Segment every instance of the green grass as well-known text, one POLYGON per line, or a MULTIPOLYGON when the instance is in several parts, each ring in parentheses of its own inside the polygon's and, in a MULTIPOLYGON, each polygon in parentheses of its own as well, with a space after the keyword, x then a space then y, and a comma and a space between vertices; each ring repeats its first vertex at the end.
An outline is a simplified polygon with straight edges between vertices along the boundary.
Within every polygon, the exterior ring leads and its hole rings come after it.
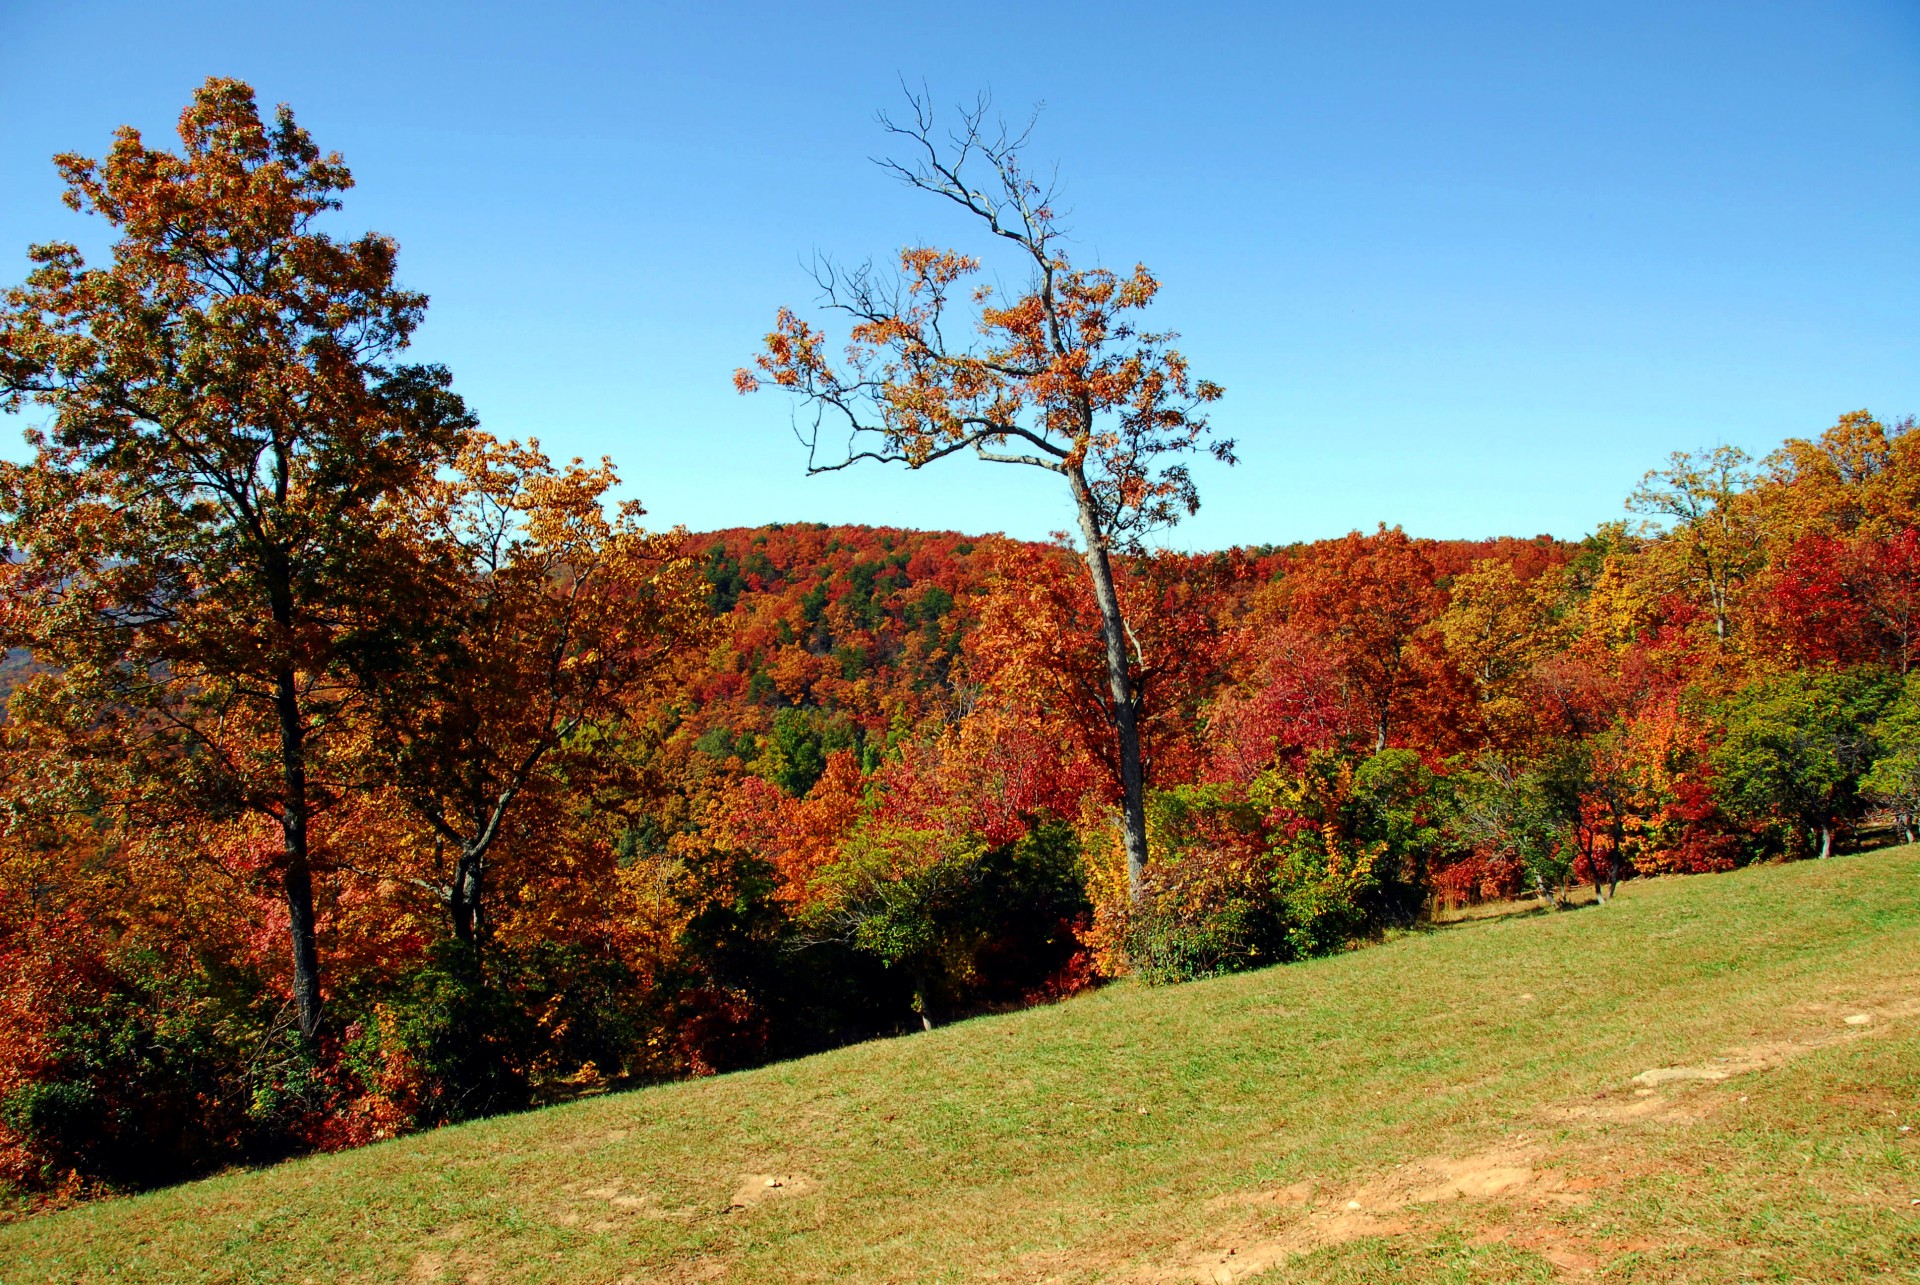
POLYGON ((1183 987, 1118 986, 1064 1003, 738 1074, 605 1097, 0 1226, 0 1281, 260 1281, 1183 1281, 1541 1281, 1571 1276, 1640 1282, 1920 1280, 1920 1079, 1920 850, 1630 885, 1612 906, 1464 924, 1329 959, 1183 987), (1530 1182, 1482 1197, 1386 1201, 1403 1164, 1517 1155, 1530 1182), (1630 1077, 1651 1067, 1703 1064, 1764 1043, 1768 1067, 1638 1093, 1630 1077), (746 1174, 789 1178, 747 1207, 728 1209, 746 1174))

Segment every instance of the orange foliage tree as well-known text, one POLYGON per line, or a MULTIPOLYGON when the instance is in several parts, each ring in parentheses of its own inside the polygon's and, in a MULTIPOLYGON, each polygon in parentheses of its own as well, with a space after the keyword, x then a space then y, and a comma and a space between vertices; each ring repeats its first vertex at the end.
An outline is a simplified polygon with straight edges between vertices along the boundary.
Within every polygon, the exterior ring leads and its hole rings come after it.
POLYGON ((431 586, 431 632, 402 666, 381 662, 381 674, 368 674, 370 761, 451 855, 450 869, 429 884, 446 907, 454 937, 477 948, 485 937, 487 866, 512 809, 529 790, 579 788, 587 778, 619 769, 604 735, 674 672, 675 650, 700 638, 706 618, 695 572, 681 552, 683 533, 649 534, 638 525, 643 509, 628 500, 609 518, 604 501, 618 480, 610 464, 554 466, 535 444, 523 446, 474 434, 458 459, 456 477, 437 490, 427 537, 438 573, 431 586))
POLYGON ((31 434, 34 461, 0 468, 6 543, 23 556, 4 570, 5 641, 58 668, 34 681, 41 728, 67 736, 72 755, 98 765, 96 789, 117 764, 117 801, 145 806, 153 822, 180 807, 263 813, 280 829, 277 874, 287 907, 299 1023, 310 1039, 320 1026, 322 996, 314 908, 313 820, 340 778, 330 760, 334 732, 357 690, 344 658, 393 641, 413 618, 409 533, 395 529, 405 498, 426 489, 472 423, 441 369, 395 363, 425 311, 426 297, 395 287, 395 243, 375 234, 344 244, 314 229, 353 181, 337 154, 322 154, 286 108, 264 123, 245 84, 213 78, 180 116, 180 152, 151 149, 125 127, 104 161, 60 156, 68 205, 101 216, 119 233, 108 267, 89 267, 72 244, 36 245, 33 272, 0 306, 0 405, 50 407, 51 430, 31 434))
MULTIPOLYGON (((1008 542, 998 544, 994 572, 967 647, 972 675, 1010 705, 1066 741, 1110 776, 1113 799, 1124 801, 1128 773, 1111 730, 1117 721, 1099 640, 1097 603, 1086 582, 1059 575, 1060 550, 1008 542)), ((1128 662, 1143 776, 1188 780, 1196 770, 1198 711, 1218 681, 1218 627, 1213 608, 1223 587, 1220 569, 1211 561, 1163 553, 1117 563, 1116 591, 1128 623, 1128 662)))
POLYGON ((1406 728, 1421 731, 1421 744, 1449 746, 1459 733, 1454 724, 1458 702, 1451 699, 1461 680, 1446 657, 1435 623, 1449 602, 1424 543, 1412 540, 1397 528, 1383 528, 1372 537, 1356 533, 1311 547, 1293 564, 1281 587, 1289 623, 1321 640, 1335 656, 1354 707, 1364 713, 1375 751, 1383 749, 1406 728))

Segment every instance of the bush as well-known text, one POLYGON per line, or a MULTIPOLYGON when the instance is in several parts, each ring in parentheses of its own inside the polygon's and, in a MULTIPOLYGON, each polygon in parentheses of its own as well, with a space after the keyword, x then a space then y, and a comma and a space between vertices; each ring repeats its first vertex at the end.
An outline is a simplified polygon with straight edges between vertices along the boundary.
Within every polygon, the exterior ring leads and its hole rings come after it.
POLYGON ((1122 941, 1126 969, 1152 984, 1191 980, 1279 961, 1291 956, 1282 901, 1273 882, 1277 870, 1266 845, 1267 837, 1260 809, 1228 786, 1215 784, 1156 791, 1148 799, 1149 864, 1143 901, 1126 909, 1122 941))
POLYGON ((532 1102, 527 1064, 538 1037, 534 1026, 514 997, 488 977, 471 945, 445 938, 433 946, 428 962, 405 978, 402 991, 383 1008, 379 1028, 382 1039, 406 1060, 413 1072, 412 1109, 415 1124, 425 1126, 456 1122, 523 1109, 532 1102))
POLYGON ((0 1176, 17 1186, 44 1191, 75 1178, 110 1189, 135 1190, 190 1178, 229 1163, 276 1159, 295 1149, 315 1101, 299 1091, 273 1091, 310 1078, 277 1055, 276 1002, 258 977, 213 977, 148 952, 113 952, 108 938, 66 924, 70 935, 2 954, 22 1005, 9 1005, 0 1035, 13 1061, 0 1085, 0 1176))
POLYGON ((1225 783, 1157 791, 1149 802, 1150 863, 1144 904, 1127 908, 1123 938, 1127 968, 1151 983, 1181 981, 1327 953, 1419 916, 1430 890, 1432 873, 1455 849, 1444 825, 1454 804, 1445 782, 1409 751, 1389 749, 1366 757, 1331 751, 1311 753, 1298 770, 1269 771, 1243 792, 1225 783))
POLYGON ((1069 826, 1044 821, 1013 842, 990 847, 980 838, 877 825, 861 832, 848 844, 845 856, 822 880, 819 898, 802 913, 801 934, 814 947, 841 947, 878 964, 902 992, 909 1012, 926 1024, 1052 989, 1079 949, 1074 926, 1088 911, 1077 840, 1069 826))

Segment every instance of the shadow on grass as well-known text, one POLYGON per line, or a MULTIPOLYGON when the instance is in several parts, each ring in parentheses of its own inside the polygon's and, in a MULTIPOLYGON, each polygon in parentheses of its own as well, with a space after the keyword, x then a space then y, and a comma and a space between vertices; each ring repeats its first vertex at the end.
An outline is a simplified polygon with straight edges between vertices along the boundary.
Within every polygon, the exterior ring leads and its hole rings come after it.
POLYGON ((1537 917, 1563 912, 1583 909, 1600 904, 1591 886, 1581 886, 1569 890, 1566 899, 1556 905, 1550 898, 1536 896, 1524 898, 1459 905, 1441 904, 1434 906, 1429 914, 1413 931, 1435 931, 1473 924, 1537 917))

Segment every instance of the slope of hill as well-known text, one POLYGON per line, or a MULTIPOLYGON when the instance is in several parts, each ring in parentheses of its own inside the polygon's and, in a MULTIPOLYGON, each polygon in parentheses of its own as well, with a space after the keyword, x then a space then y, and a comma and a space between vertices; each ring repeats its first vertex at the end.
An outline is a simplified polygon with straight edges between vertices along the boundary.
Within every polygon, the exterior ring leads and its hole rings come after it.
POLYGON ((1920 848, 1628 887, 1611 907, 1462 925, 1315 962, 1163 990, 1122 985, 1063 1003, 737 1074, 597 1099, 74 1210, 0 1229, 0 1280, 32 1281, 883 1281, 1544 1280, 1593 1274, 1630 1281, 1911 1279, 1920 1248, 1920 848))

